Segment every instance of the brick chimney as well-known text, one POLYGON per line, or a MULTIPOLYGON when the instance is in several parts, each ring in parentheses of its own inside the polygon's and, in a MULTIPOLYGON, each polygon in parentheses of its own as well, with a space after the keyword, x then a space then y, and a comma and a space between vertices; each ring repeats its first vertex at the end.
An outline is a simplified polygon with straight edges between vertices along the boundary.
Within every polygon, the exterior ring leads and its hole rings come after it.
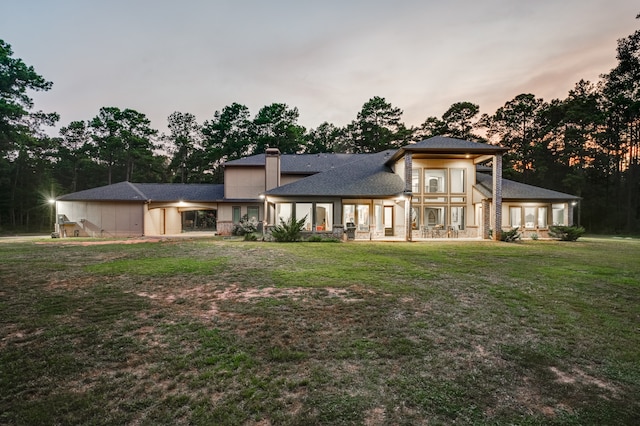
POLYGON ((281 173, 280 160, 280 152, 278 148, 267 148, 265 156, 265 190, 269 190, 280 186, 280 177, 281 173))

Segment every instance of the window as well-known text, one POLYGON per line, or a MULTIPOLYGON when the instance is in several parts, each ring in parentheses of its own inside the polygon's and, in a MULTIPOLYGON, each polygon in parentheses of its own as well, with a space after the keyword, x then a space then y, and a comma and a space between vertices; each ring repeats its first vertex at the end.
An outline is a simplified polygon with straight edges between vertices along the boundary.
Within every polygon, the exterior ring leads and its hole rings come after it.
POLYGON ((538 210, 538 227, 541 228, 546 228, 547 226, 547 207, 539 207, 538 210))
POLYGON ((421 169, 415 168, 413 169, 412 170, 412 192, 415 193, 419 193, 421 192, 420 179, 421 169))
POLYGON ((347 227, 351 224, 355 225, 355 205, 351 204, 348 204, 343 206, 343 224, 347 227))
POLYGON ((299 220, 305 219, 305 221, 302 229, 305 231, 311 231, 312 215, 313 203, 296 203, 295 216, 296 221, 301 221, 299 220))
POLYGON ((315 223, 317 231, 331 231, 333 222, 333 203, 317 203, 315 209, 315 223))
POLYGON ((464 230, 465 218, 465 207, 459 206, 451 207, 451 226, 458 230, 464 230))
POLYGON ((443 203, 447 202, 447 197, 424 197, 424 201, 425 203, 430 202, 434 202, 443 203))
POLYGON ((357 220, 358 230, 363 231, 369 231, 369 205, 357 205, 357 220))
POLYGON ((520 227, 522 224, 522 208, 520 207, 510 207, 509 212, 510 210, 510 225, 513 227, 520 227))
POLYGON ((393 210, 393 206, 384 206, 384 225, 385 229, 392 229, 393 227, 393 215, 394 217, 393 210))
POLYGON ((466 193, 465 186, 465 169, 454 169, 456 168, 450 170, 451 177, 450 190, 451 193, 466 193))
POLYGON ((241 218, 241 207, 239 206, 233 206, 232 209, 232 220, 234 224, 238 224, 240 222, 241 218))
POLYGON ((553 204, 552 207, 552 221, 553 225, 565 225, 565 205, 563 204, 553 204))
POLYGON ((216 230, 217 212, 216 210, 198 210, 194 211, 184 211, 181 213, 182 217, 182 231, 192 231, 199 230, 214 231, 216 230))
POLYGON ((411 225, 412 229, 416 230, 420 229, 420 212, 419 207, 412 207, 411 214, 411 225))
POLYGON ((525 217, 524 218, 525 228, 529 229, 533 229, 535 227, 536 219, 536 210, 538 210, 534 207, 525 207, 524 209, 524 213, 525 217))
POLYGON ((359 231, 369 231, 370 218, 369 217, 369 205, 363 205, 344 204, 343 207, 343 220, 346 227, 355 225, 359 231))
POLYGON ((424 221, 427 226, 431 227, 438 226, 442 226, 446 225, 445 221, 445 217, 446 207, 425 207, 424 212, 424 221))
POLYGON ((292 203, 276 203, 276 224, 280 224, 281 220, 288 223, 292 216, 292 203))
POLYGON ((383 214, 383 206, 380 204, 376 204, 374 205, 374 209, 375 223, 376 231, 383 231, 384 229, 383 214))
POLYGON ((248 220, 252 223, 256 224, 259 220, 259 207, 253 206, 249 206, 251 207, 247 207, 247 212, 248 220))
POLYGON ((446 170, 442 169, 438 169, 434 170, 430 169, 426 169, 424 174, 425 176, 425 192, 430 193, 442 193, 447 192, 446 181, 446 170))

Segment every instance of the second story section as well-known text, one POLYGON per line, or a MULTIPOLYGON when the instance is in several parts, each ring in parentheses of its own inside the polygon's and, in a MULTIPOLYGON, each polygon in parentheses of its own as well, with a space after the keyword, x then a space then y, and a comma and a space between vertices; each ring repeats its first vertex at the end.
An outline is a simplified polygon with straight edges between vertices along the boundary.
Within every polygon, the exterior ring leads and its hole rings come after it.
POLYGON ((423 141, 415 144, 408 145, 398 150, 387 163, 405 182, 405 192, 422 201, 447 203, 452 201, 457 202, 465 202, 476 182, 476 169, 478 165, 494 160, 496 154, 502 154, 507 149, 497 146, 438 136, 423 141))
POLYGON ((336 169, 357 159, 358 154, 319 153, 321 154, 281 154, 277 148, 268 148, 264 154, 258 154, 236 160, 230 161, 225 164, 224 176, 225 188, 225 200, 249 200, 256 201, 262 193, 271 189, 295 182, 315 174, 336 169))

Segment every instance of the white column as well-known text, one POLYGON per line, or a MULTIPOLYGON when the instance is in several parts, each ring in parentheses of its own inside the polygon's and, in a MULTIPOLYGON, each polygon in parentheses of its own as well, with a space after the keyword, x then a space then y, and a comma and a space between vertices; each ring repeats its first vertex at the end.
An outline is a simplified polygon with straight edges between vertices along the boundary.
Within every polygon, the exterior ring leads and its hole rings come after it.
POLYGON ((500 241, 500 237, 502 224, 502 154, 501 153, 494 155, 493 168, 493 204, 494 212, 492 224, 493 226, 493 239, 496 241, 500 241))

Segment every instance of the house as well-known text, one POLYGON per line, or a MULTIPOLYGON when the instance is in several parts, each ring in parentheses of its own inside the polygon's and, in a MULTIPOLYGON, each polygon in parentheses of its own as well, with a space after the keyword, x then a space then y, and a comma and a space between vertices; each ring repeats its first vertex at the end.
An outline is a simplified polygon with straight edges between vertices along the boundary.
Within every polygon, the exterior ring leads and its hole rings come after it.
POLYGON ((222 235, 230 235, 234 227, 244 216, 266 229, 290 218, 305 219, 304 232, 370 240, 394 239, 407 241, 438 237, 497 238, 499 233, 490 230, 518 227, 526 235, 546 236, 550 225, 573 225, 573 207, 579 202, 579 197, 502 179, 502 156, 506 149, 498 146, 438 136, 398 149, 369 154, 323 154, 283 155, 276 149, 225 163, 223 185, 193 184, 149 184, 124 182, 61 196, 56 199, 57 229, 61 236, 108 236, 115 237, 174 234, 192 231, 214 231, 222 235))

